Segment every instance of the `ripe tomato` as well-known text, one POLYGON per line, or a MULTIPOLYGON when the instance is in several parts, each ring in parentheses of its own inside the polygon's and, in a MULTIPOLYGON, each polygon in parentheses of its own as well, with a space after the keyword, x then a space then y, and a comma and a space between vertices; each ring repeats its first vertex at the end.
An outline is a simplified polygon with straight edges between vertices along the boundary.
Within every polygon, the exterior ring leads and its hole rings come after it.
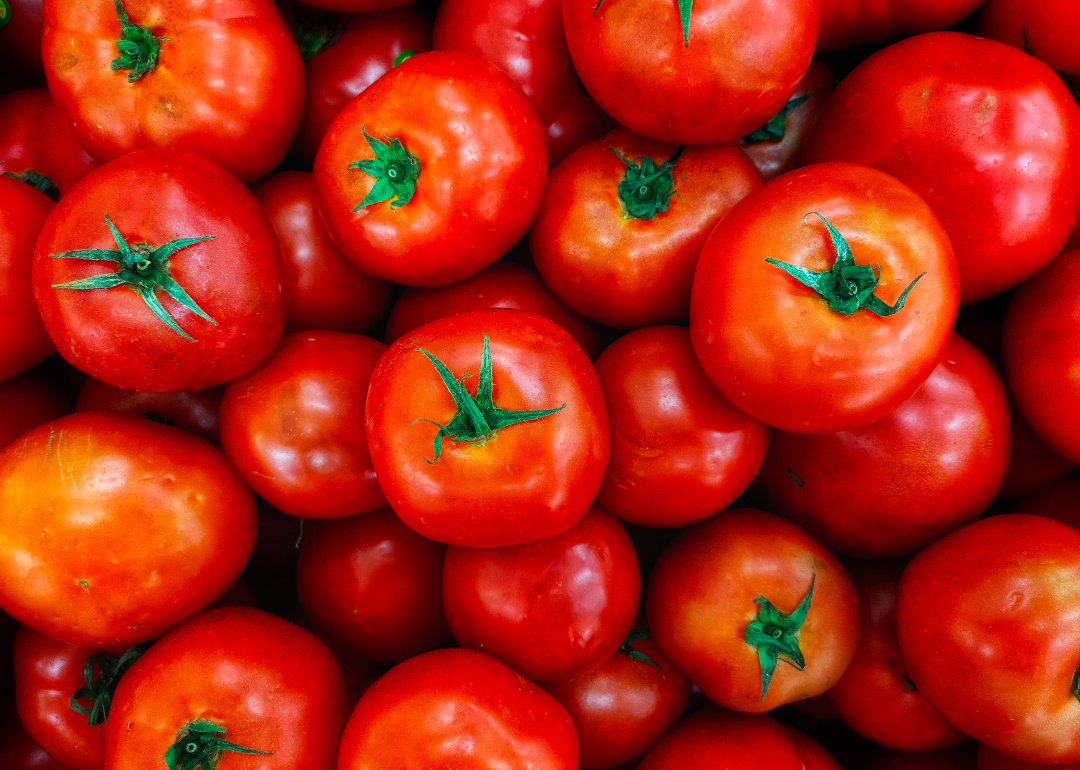
POLYGON ((34 256, 34 295, 52 339, 66 360, 94 377, 124 389, 151 392, 194 390, 229 381, 250 370, 273 350, 281 336, 285 317, 284 270, 274 229, 256 198, 221 168, 193 152, 178 150, 144 150, 112 162, 92 173, 54 209, 38 239, 34 256))
POLYGON ((1027 51, 1053 69, 1076 77, 1080 75, 1080 54, 1075 45, 1076 36, 1080 29, 1080 6, 1070 0, 1043 0, 1037 3, 1026 0, 987 0, 980 6, 977 30, 979 35, 1008 44, 1015 48, 1027 51))
POLYGON ((685 321, 689 313, 691 286, 698 255, 714 227, 740 199, 761 187, 762 177, 743 152, 731 143, 681 148, 641 137, 623 128, 618 129, 580 148, 551 172, 540 209, 530 230, 529 245, 536 266, 556 295, 577 312, 607 325, 622 328, 637 328, 653 324, 685 321))
POLYGON ((41 41, 43 30, 43 0, 5 0, 0 6, 0 56, 36 74, 40 73, 42 69, 41 41))
POLYGON ((297 129, 303 108, 303 63, 294 40, 272 0, 159 3, 155 0, 119 0, 86 5, 76 0, 59 0, 46 4, 42 50, 50 91, 72 126, 79 144, 100 161, 109 161, 138 149, 164 147, 197 151, 246 182, 260 178, 281 163, 297 129))
POLYGON ((410 0, 308 0, 307 5, 317 8, 347 13, 365 13, 400 6, 410 2, 410 0))
POLYGON ((156 637, 209 604, 237 579, 254 546, 256 518, 253 497, 215 447, 178 429, 126 414, 107 412, 81 412, 44 424, 0 453, 0 606, 20 621, 62 642, 99 646, 132 644, 156 637))
POLYGON ((804 733, 785 724, 784 727, 785 731, 795 747, 803 761, 803 770, 844 770, 831 754, 819 743, 804 733))
POLYGON ((978 770, 1080 770, 1080 762, 1074 762, 1050 765, 1033 763, 1013 758, 996 750, 985 744, 978 744, 977 763, 978 770))
POLYGON ((933 371, 948 340, 957 309, 957 274, 950 241, 929 207, 907 187, 879 171, 851 164, 821 164, 785 174, 737 204, 712 233, 699 258, 691 304, 691 337, 702 366, 721 392, 737 407, 771 425, 791 432, 816 433, 855 429, 886 416, 908 399, 933 371), (820 291, 803 283, 819 281, 820 291))
POLYGON ((431 52, 414 56, 390 71, 343 108, 328 130, 316 158, 314 173, 319 206, 326 224, 338 245, 365 273, 408 285, 441 286, 470 276, 502 255, 525 234, 539 206, 546 178, 547 152, 542 126, 526 97, 508 76, 473 53, 431 52))
POLYGON ((817 49, 821 51, 833 51, 860 43, 871 43, 889 38, 945 29, 972 13, 983 0, 820 0, 820 24, 817 49))
POLYGON ((219 410, 225 390, 224 384, 193 392, 165 393, 145 393, 121 389, 98 380, 88 377, 80 390, 76 404, 76 411, 122 411, 140 415, 154 421, 177 427, 215 444, 220 444, 219 433, 219 410))
POLYGON ((71 408, 65 397, 53 383, 36 370, 30 370, 0 382, 0 449, 2 449, 34 428, 70 413, 71 408))
POLYGON ((471 546, 511 545, 541 539, 565 531, 588 510, 603 477, 609 450, 608 422, 600 387, 590 361, 568 333, 552 321, 525 311, 495 309, 466 312, 434 321, 400 338, 383 354, 372 375, 366 406, 368 446, 380 485, 397 514, 416 531, 438 541, 471 546))
POLYGON ((28 735, 18 719, 10 718, 4 721, 6 726, 0 729, 0 765, 7 770, 73 770, 63 766, 49 755, 41 746, 28 735))

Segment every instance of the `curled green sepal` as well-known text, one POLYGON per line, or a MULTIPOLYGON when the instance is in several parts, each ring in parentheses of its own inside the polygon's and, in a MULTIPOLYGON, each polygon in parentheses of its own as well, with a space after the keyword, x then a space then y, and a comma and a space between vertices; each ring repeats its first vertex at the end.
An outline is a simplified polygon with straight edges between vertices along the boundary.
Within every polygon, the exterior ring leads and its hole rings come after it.
POLYGON ((121 677, 150 646, 150 641, 128 648, 119 659, 104 653, 89 656, 84 663, 85 686, 76 690, 70 701, 70 707, 78 713, 88 716, 87 724, 92 727, 106 723, 115 691, 121 677), (95 665, 100 671, 100 676, 94 679, 95 665), (85 707, 78 701, 87 701, 91 704, 85 707))
MULTIPOLYGON (((689 29, 693 0, 678 0, 678 4, 681 24, 684 38, 684 46, 689 48, 689 29)), ((603 1, 599 0, 594 8, 594 17, 596 16, 603 1)))
POLYGON ((627 655, 632 659, 654 666, 663 673, 663 668, 655 661, 647 655, 633 648, 631 643, 645 639, 650 638, 651 634, 647 631, 631 630, 617 651, 627 655))
POLYGON ((439 359, 425 349, 415 349, 431 361, 455 402, 457 411, 451 421, 445 425, 426 418, 419 418, 411 423, 422 422, 434 425, 440 429, 434 439, 434 458, 424 460, 430 464, 437 462, 441 455, 443 437, 455 442, 466 441, 476 444, 482 444, 494 437, 499 429, 523 422, 537 420, 561 411, 567 405, 541 410, 505 410, 498 407, 493 400, 492 365, 489 338, 485 333, 476 397, 472 397, 463 385, 464 374, 459 382, 439 359))
POLYGON ((405 49, 396 57, 391 67, 396 67, 416 55, 416 52, 410 49, 405 49))
POLYGON ((911 282, 891 307, 872 293, 880 280, 880 266, 856 265, 850 248, 846 240, 824 216, 817 212, 809 212, 818 216, 827 227, 837 256, 831 270, 819 272, 796 266, 766 257, 765 262, 780 268, 827 300, 831 309, 846 316, 864 308, 882 317, 891 316, 902 309, 911 290, 926 273, 922 273, 911 282))
POLYGON ((107 273, 62 284, 53 284, 53 288, 81 290, 99 289, 125 285, 137 291, 151 311, 174 331, 189 341, 196 341, 183 331, 157 298, 157 292, 162 291, 192 312, 217 326, 217 322, 203 311, 180 285, 170 275, 170 257, 179 250, 216 237, 208 236, 176 239, 155 248, 145 243, 129 245, 108 216, 104 215, 105 221, 119 249, 86 249, 50 254, 50 258, 64 258, 118 262, 120 269, 114 273, 107 273))
POLYGON ((55 202, 59 202, 60 194, 58 188, 54 182, 48 177, 33 169, 29 169, 25 171, 16 173, 10 172, 4 172, 3 176, 9 177, 25 183, 37 189, 49 197, 55 202))
POLYGON ((408 203, 412 197, 422 168, 419 159, 403 147, 399 139, 386 137, 387 143, 381 142, 367 134, 365 124, 362 129, 365 138, 376 157, 354 161, 348 165, 348 169, 358 169, 375 178, 376 182, 364 198, 353 210, 354 212, 369 205, 395 198, 390 204, 390 209, 396 209, 408 203))
POLYGON ((348 20, 344 15, 336 13, 328 13, 317 19, 312 19, 306 16, 298 16, 294 23, 293 34, 305 62, 333 45, 339 40, 343 33, 348 20))
POLYGON ((618 148, 609 148, 626 165, 626 170, 618 184, 617 193, 625 218, 650 219, 660 212, 666 211, 671 197, 675 194, 673 170, 686 146, 679 146, 673 154, 659 168, 648 156, 640 156, 633 161, 625 157, 618 148))
POLYGON ((223 752, 232 752, 246 754, 269 755, 273 753, 240 746, 217 736, 227 733, 227 729, 204 719, 198 719, 185 725, 177 734, 176 742, 165 752, 165 761, 169 770, 214 770, 223 752))
POLYGON ((759 606, 758 615, 746 628, 745 642, 757 649, 761 672, 761 701, 765 698, 778 662, 782 660, 801 672, 805 667, 805 661, 799 645, 799 634, 810 607, 816 576, 814 575, 807 593, 793 612, 788 614, 781 611, 761 594, 754 601, 759 606))
POLYGON ((128 69, 127 82, 134 82, 153 70, 156 66, 160 51, 160 42, 170 40, 164 37, 156 37, 148 27, 132 23, 129 18, 121 0, 114 0, 115 8, 121 24, 121 35, 116 44, 119 56, 110 63, 110 70, 128 69))
POLYGON ((742 138, 749 143, 768 141, 778 141, 783 139, 786 133, 788 113, 807 101, 815 93, 812 91, 801 96, 790 99, 779 112, 772 117, 767 123, 742 138))
POLYGON ((1080 665, 1074 671, 1070 686, 1070 693, 1080 702, 1080 665))

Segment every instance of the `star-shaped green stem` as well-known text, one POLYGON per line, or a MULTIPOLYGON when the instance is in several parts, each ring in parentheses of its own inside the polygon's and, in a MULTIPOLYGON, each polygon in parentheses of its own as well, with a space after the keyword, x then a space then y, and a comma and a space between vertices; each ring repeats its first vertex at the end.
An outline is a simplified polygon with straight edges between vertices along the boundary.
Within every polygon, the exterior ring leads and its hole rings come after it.
POLYGON ((626 655, 635 660, 654 666, 663 673, 662 667, 655 661, 647 655, 639 651, 632 647, 632 643, 638 641, 649 638, 651 635, 648 631, 632 630, 620 646, 617 651, 626 655))
POLYGON ((88 726, 97 726, 106 722, 111 708, 111 702, 120 679, 132 665, 150 646, 149 642, 130 647, 119 659, 103 653, 89 656, 84 663, 85 686, 76 690, 70 701, 70 707, 77 712, 88 716, 87 722, 88 726), (94 678, 95 667, 100 670, 100 676, 94 678), (91 704, 85 707, 78 701, 87 701, 91 704))
POLYGON ((156 37, 148 27, 132 23, 128 16, 121 0, 114 0, 115 8, 121 24, 121 35, 116 44, 119 56, 110 63, 110 70, 129 70, 127 78, 128 82, 134 82, 153 70, 156 66, 160 51, 160 43, 170 39, 163 37, 156 37))
POLYGON ((269 755, 273 753, 249 748, 238 745, 219 737, 227 732, 226 728, 219 726, 208 720, 198 719, 185 725, 177 734, 176 742, 165 752, 165 761, 169 770, 214 770, 223 752, 231 752, 247 754, 269 755))
POLYGON ((348 169, 358 169, 375 178, 375 184, 360 203, 353 210, 354 212, 369 205, 390 199, 395 198, 390 204, 390 209, 396 209, 408 203, 412 198, 421 170, 420 159, 404 148, 399 138, 383 137, 388 143, 379 142, 366 132, 366 125, 362 125, 362 133, 376 157, 354 161, 348 165, 348 169))
POLYGON ((216 237, 206 236, 176 239, 156 248, 146 243, 128 244, 106 214, 105 221, 119 249, 86 249, 50 254, 51 258, 63 258, 117 262, 120 270, 62 284, 53 284, 54 288, 81 290, 104 289, 122 285, 131 287, 138 292, 151 311, 172 329, 186 339, 193 342, 193 338, 183 331, 157 298, 157 291, 162 291, 195 314, 217 326, 216 321, 204 312, 178 283, 170 275, 170 257, 179 250, 216 237))
POLYGON ((686 146, 679 146, 673 154, 659 168, 648 156, 639 156, 634 162, 625 157, 618 148, 609 148, 626 165, 626 170, 618 185, 618 196, 625 218, 652 219, 657 213, 666 211, 671 197, 675 194, 673 170, 686 146))
POLYGON ((805 596, 792 613, 788 614, 778 609, 761 594, 753 601, 759 606, 758 615, 747 627, 744 638, 747 644, 756 647, 761 671, 761 701, 765 698, 778 662, 782 660, 801 672, 805 667, 805 661, 799 645, 799 633, 810 608, 816 575, 815 575, 805 596))
POLYGON ((448 438, 454 442, 466 441, 481 444, 494 437, 498 430, 522 422, 537 420, 561 411, 567 405, 541 410, 505 410, 497 406, 493 400, 492 364, 489 339, 485 333, 476 397, 472 397, 463 384, 464 376, 459 382, 439 359, 425 349, 416 349, 432 362, 457 406, 457 411, 451 421, 445 425, 426 418, 419 418, 412 423, 423 422, 437 426, 439 430, 434 439, 434 459, 426 460, 430 465, 438 461, 441 455, 443 438, 448 438))
POLYGON ((851 249, 846 240, 824 216, 817 212, 809 212, 820 218, 827 228, 837 257, 831 270, 819 272, 796 266, 766 257, 765 262, 780 268, 827 300, 831 309, 846 316, 864 308, 882 317, 891 316, 902 309, 911 290, 926 273, 919 274, 907 287, 891 307, 872 293, 880 280, 880 266, 856 265, 851 249))
POLYGON ((54 182, 48 177, 33 169, 29 169, 20 173, 4 172, 3 176, 9 177, 25 183, 37 189, 51 198, 54 202, 58 202, 60 196, 58 188, 54 182))
MULTIPOLYGON (((678 0, 679 13, 684 37, 684 46, 689 48, 689 30, 693 0, 678 0)), ((594 17, 598 12, 603 0, 598 0, 594 10, 594 17)))
POLYGON ((791 98, 778 113, 774 116, 764 125, 742 138, 745 142, 752 143, 766 141, 778 141, 783 139, 786 133, 788 113, 807 101, 815 93, 812 91, 798 97, 791 98))

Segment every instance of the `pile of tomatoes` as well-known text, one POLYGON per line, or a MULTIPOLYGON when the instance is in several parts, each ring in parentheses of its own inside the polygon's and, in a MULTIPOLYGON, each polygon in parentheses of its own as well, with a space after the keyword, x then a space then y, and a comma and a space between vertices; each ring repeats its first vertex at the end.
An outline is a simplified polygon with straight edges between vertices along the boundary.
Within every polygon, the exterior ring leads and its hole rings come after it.
POLYGON ((1070 0, 541 0, 0 0, 0 656, 0 768, 10 770, 1003 770, 1080 766, 1080 2, 1070 0))

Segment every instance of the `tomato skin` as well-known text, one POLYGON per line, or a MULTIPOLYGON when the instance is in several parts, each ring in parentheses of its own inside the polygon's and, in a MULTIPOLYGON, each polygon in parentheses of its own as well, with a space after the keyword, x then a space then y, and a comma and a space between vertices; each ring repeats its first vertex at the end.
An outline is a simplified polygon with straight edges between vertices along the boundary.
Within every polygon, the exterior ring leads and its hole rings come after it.
POLYGON ((806 146, 804 162, 843 161, 866 164, 892 175, 921 195, 941 221, 955 247, 962 305, 989 297, 1028 278, 1060 252, 1080 211, 1080 109, 1061 79, 1044 64, 1006 45, 961 33, 941 32, 917 36, 885 48, 862 63, 837 87, 806 146))
POLYGON ((784 729, 803 761, 803 770, 844 770, 831 754, 820 744, 801 731, 786 725, 784 729))
POLYGON ((43 0, 7 0, 11 17, 7 24, 0 28, 0 56, 14 63, 25 69, 39 74, 42 70, 41 42, 43 31, 43 0))
POLYGON ((749 712, 759 712, 827 691, 839 678, 859 645, 861 608, 850 578, 836 558, 800 528, 774 515, 751 509, 728 509, 687 529, 666 548, 650 576, 646 601, 649 628, 658 644, 709 699, 726 707, 749 712), (755 598, 762 595, 783 612, 792 613, 814 582, 812 601, 798 640, 807 665, 802 672, 781 663, 776 669, 765 698, 761 699, 761 669, 756 648, 745 641, 746 627, 759 613, 755 598))
POLYGON ((695 356, 688 331, 683 327, 659 326, 633 331, 611 344, 595 363, 608 412, 612 439, 610 460, 596 502, 625 520, 649 527, 675 527, 694 523, 728 506, 747 488, 764 459, 769 439, 768 426, 734 407, 709 380, 695 356))
POLYGON ((157 642, 126 672, 117 689, 107 727, 107 770, 141 770, 158 766, 182 726, 198 718, 208 719, 227 729, 227 741, 273 753, 245 763, 261 770, 334 770, 336 750, 348 713, 347 693, 338 663, 328 648, 314 635, 277 616, 250 607, 229 607, 204 611, 157 642))
POLYGON ((30 370, 0 382, 0 450, 36 427, 70 413, 71 406, 57 387, 39 372, 30 370))
POLYGON ((872 43, 892 37, 903 36, 946 29, 967 16, 977 8, 982 0, 820 0, 820 23, 817 50, 822 52, 839 50, 860 43, 872 43))
POLYGON ((1068 0, 1046 0, 1036 3, 1013 0, 988 0, 979 7, 977 34, 1004 43, 1021 50, 1025 49, 1025 33, 1031 53, 1056 71, 1076 76, 1080 75, 1080 56, 1074 44, 1076 35, 1080 28, 1080 7, 1068 0))
POLYGON ((0 124, 5 128, 0 135, 0 161, 4 173, 20 173, 32 169, 47 176, 57 187, 61 197, 86 174, 98 167, 99 163, 77 144, 71 128, 46 88, 15 91, 0 97, 0 124))
POLYGON ((1080 608, 1080 531, 1044 517, 1010 513, 980 520, 939 540, 916 556, 903 572, 896 607, 897 627, 901 653, 912 680, 948 721, 976 739, 1025 760, 1050 764, 1080 760, 1080 708, 1069 685, 1080 660, 1080 634, 1073 619, 1080 608))
POLYGON ((439 286, 464 279, 498 259, 525 234, 540 202, 546 180, 547 150, 541 124, 527 98, 508 76, 475 54, 461 52, 437 51, 416 55, 390 71, 352 101, 339 113, 325 135, 315 162, 314 175, 320 211, 333 239, 360 269, 376 277, 408 285, 439 286), (348 164, 374 156, 363 135, 364 126, 373 137, 399 138, 405 150, 419 159, 421 169, 412 200, 395 210, 387 200, 353 211, 375 184, 375 178, 348 164))
POLYGON ((618 197, 618 185, 628 168, 612 149, 618 149, 631 161, 642 156, 651 157, 659 168, 676 150, 676 146, 644 138, 624 128, 619 128, 580 148, 551 172, 542 203, 529 233, 529 246, 537 268, 552 291, 576 311, 603 324, 620 328, 638 328, 654 324, 684 321, 688 318, 691 286, 698 255, 716 224, 740 200, 762 186, 762 178, 745 154, 731 143, 686 148, 673 169, 676 193, 665 210, 648 219, 628 218, 618 197))
POLYGON ((985 744, 978 744, 977 765, 978 770, 1046 770, 1050 768, 1054 770, 1080 770, 1080 762, 1074 762, 1050 765, 1033 763, 1013 758, 996 750, 985 744))
POLYGON ((573 770, 578 767, 578 740, 569 716, 553 697, 489 655, 466 649, 441 649, 419 655, 394 667, 367 690, 349 719, 340 748, 338 770, 372 770, 385 767, 417 768, 448 767, 464 770, 495 770, 508 767, 536 770, 573 770))
POLYGON ((594 506, 565 532, 532 543, 494 548, 449 547, 443 571, 443 600, 451 631, 460 646, 484 651, 533 681, 567 680, 592 670, 609 658, 624 641, 637 613, 641 590, 638 560, 629 536, 616 518, 594 506))
POLYGON ((18 719, 10 718, 6 722, 6 727, 0 730, 0 764, 7 770, 74 770, 65 767, 53 758, 36 742, 28 735, 18 719))
POLYGON ((929 207, 907 186, 882 173, 860 165, 832 163, 803 168, 780 177, 738 203, 713 231, 699 258, 691 302, 691 337, 702 366, 724 396, 738 408, 771 425, 790 432, 819 433, 856 429, 888 415, 909 398, 933 371, 948 340, 957 309, 957 273, 950 241, 929 207), (808 213, 817 211, 841 232, 850 245, 857 264, 879 265, 881 273, 875 295, 891 305, 919 274, 926 273, 911 291, 903 310, 882 318, 863 308, 846 317, 830 309, 826 301, 779 268, 764 262, 766 256, 816 271, 831 269, 837 256, 823 222, 808 213))
POLYGON ((193 392, 165 393, 146 393, 121 389, 88 376, 80 390, 76 404, 76 411, 121 411, 135 414, 176 427, 220 446, 219 429, 219 409, 225 390, 224 384, 193 392))
POLYGON ((0 603, 15 618, 58 640, 73 644, 104 646, 134 644, 160 635, 213 601, 238 578, 254 546, 256 518, 253 497, 217 448, 180 430, 131 415, 112 412, 80 412, 40 426, 0 453, 0 603), (26 564, 23 553, 34 553, 34 564, 26 564))
POLYGON ((348 13, 367 13, 404 5, 411 0, 316 0, 304 4, 315 8, 348 13))

